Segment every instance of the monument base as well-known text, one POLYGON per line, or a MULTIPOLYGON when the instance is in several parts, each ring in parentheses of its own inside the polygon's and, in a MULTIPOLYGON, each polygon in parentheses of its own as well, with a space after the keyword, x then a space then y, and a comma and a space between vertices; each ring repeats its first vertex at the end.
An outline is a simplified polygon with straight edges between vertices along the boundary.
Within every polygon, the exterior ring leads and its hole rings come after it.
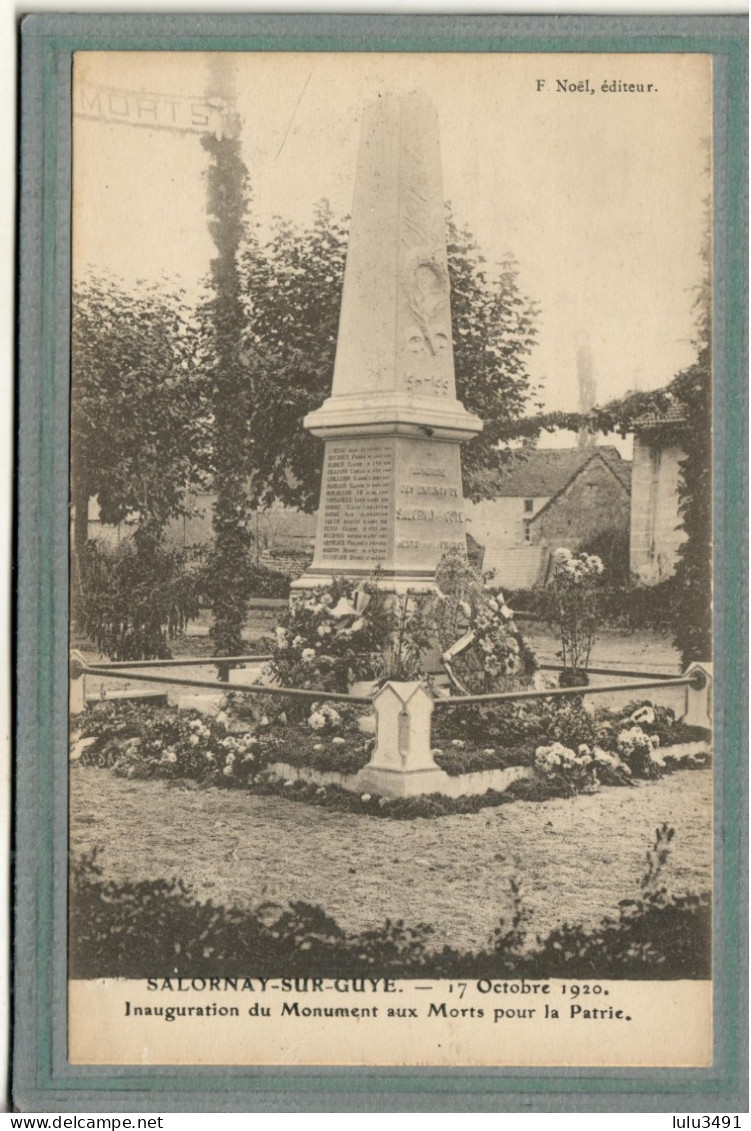
POLYGON ((438 768, 428 769, 403 770, 378 767, 369 765, 358 774, 358 786, 382 796, 397 798, 418 796, 435 792, 446 793, 446 784, 449 780, 448 775, 438 768))
POLYGON ((358 567, 350 567, 340 570, 332 571, 309 569, 300 577, 291 583, 291 597, 296 593, 309 591, 329 586, 337 576, 355 580, 368 581, 382 591, 399 595, 410 593, 438 593, 438 587, 433 576, 429 573, 419 574, 414 576, 396 572, 380 571, 374 576, 375 570, 358 567))

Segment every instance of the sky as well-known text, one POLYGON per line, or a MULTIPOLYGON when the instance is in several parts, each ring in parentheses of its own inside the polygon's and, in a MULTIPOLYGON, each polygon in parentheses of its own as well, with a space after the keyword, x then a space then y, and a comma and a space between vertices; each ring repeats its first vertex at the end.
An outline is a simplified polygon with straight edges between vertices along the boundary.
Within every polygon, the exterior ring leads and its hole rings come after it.
MULTIPOLYGON (((576 352, 583 343, 590 348, 599 404, 633 388, 660 388, 693 359, 693 290, 702 275, 699 255, 709 183, 707 144, 712 131, 710 61, 699 55, 382 54, 264 53, 231 55, 242 127, 242 152, 251 177, 253 217, 269 232, 275 214, 302 226, 312 219, 314 205, 325 196, 339 215, 351 212, 361 109, 382 90, 422 88, 434 102, 439 114, 445 199, 474 234, 491 268, 510 250, 519 261, 521 288, 542 306, 538 346, 529 363, 546 409, 577 409, 576 352), (602 90, 603 84, 652 84, 653 91, 602 90), (585 89, 558 90, 559 80, 585 89)), ((74 275, 108 270, 130 285, 168 275, 193 294, 206 274, 213 247, 205 224, 205 156, 198 135, 77 117, 74 121, 74 275)), ((208 72, 206 56, 198 53, 113 53, 76 55, 74 82, 177 96, 203 96, 208 72)))

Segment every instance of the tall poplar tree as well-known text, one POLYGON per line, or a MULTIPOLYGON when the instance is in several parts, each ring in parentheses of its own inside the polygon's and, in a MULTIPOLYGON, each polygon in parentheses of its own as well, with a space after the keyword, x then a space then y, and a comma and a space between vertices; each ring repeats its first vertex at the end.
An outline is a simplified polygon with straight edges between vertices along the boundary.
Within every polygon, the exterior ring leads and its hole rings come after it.
POLYGON ((251 537, 250 506, 247 485, 248 436, 252 399, 252 376, 243 346, 245 313, 237 261, 250 197, 248 171, 242 159, 239 136, 240 121, 233 110, 235 92, 230 60, 219 52, 210 63, 206 97, 220 99, 229 107, 220 134, 203 136, 202 143, 210 158, 207 174, 207 210, 209 214, 209 228, 217 250, 210 269, 211 296, 205 306, 211 360, 208 369, 214 430, 213 459, 213 481, 216 496, 213 511, 214 543, 206 575, 207 596, 214 612, 211 633, 217 655, 237 654, 243 650, 241 636, 247 606, 251 537))

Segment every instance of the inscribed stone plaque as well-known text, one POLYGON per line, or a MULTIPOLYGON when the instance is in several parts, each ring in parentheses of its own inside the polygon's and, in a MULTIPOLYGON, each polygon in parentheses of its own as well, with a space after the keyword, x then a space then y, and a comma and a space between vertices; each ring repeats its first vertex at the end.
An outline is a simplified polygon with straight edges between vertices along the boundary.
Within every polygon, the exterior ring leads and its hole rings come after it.
POLYGON ((394 440, 365 439, 329 441, 326 449, 321 511, 319 517, 316 556, 326 561, 361 563, 373 566, 384 563, 389 556, 389 537, 394 459, 394 440))

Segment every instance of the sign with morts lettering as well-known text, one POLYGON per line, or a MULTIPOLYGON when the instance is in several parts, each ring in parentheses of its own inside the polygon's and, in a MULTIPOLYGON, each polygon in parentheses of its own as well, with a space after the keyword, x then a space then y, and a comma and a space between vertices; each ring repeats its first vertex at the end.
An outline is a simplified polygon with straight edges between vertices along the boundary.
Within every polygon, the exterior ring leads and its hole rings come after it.
POLYGON ((433 1110, 743 1110, 738 847, 744 834, 740 674, 742 553, 736 531, 743 448, 735 405, 742 403, 743 275, 740 263, 745 45, 741 20, 635 20, 487 17, 93 17, 33 16, 23 23, 21 242, 18 798, 15 1084, 19 1110, 169 1110, 194 1098, 207 1110, 433 1110))

